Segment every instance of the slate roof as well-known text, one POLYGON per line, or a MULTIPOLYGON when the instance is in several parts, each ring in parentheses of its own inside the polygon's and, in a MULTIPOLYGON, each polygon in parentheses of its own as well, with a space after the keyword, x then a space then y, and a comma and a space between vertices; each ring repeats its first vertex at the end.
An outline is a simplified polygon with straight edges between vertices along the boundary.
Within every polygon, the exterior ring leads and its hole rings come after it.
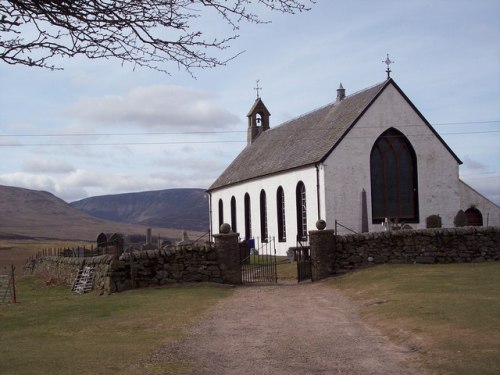
POLYGON ((208 189, 209 191, 229 185, 280 172, 315 164, 322 161, 327 157, 383 90, 391 83, 397 88, 456 159, 460 163, 460 161, 402 92, 391 78, 381 83, 346 97, 341 102, 335 102, 263 132, 254 142, 245 148, 208 189))

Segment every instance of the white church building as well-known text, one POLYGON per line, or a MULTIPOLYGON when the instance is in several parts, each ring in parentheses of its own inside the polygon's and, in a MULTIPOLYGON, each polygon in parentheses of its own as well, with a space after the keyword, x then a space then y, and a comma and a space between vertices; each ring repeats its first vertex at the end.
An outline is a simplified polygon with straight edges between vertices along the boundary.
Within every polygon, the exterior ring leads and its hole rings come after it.
POLYGON ((210 196, 210 229, 213 234, 219 233, 220 224, 228 222, 234 231, 239 233, 242 240, 256 238, 260 243, 274 238, 277 253, 283 255, 300 240, 305 240, 309 230, 315 230, 317 220, 324 219, 329 229, 333 229, 336 222, 339 234, 385 230, 387 221, 415 229, 426 228, 426 218, 432 215, 440 215, 443 227, 454 227, 455 218, 460 210, 465 212, 469 225, 500 226, 500 208, 459 179, 460 160, 390 76, 384 82, 347 96, 341 84, 335 102, 272 128, 269 123, 270 113, 259 96, 248 113, 248 144, 236 158, 208 189, 210 196))

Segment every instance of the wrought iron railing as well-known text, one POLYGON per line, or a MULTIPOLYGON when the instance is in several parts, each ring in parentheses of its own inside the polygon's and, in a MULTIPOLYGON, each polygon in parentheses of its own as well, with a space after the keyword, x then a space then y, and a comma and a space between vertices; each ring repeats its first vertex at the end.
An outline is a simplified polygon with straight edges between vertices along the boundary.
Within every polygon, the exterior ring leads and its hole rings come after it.
POLYGON ((308 236, 297 236, 297 246, 295 249, 295 259, 297 263, 297 276, 298 282, 308 280, 312 278, 312 273, 310 253, 309 238, 308 236))
POLYGON ((343 225, 337 220, 335 220, 335 235, 337 235, 338 231, 338 227, 341 227, 355 234, 357 234, 359 233, 355 231, 348 227, 343 225))
POLYGON ((242 274, 242 283, 249 283, 266 282, 277 283, 277 268, 276 259, 275 238, 273 237, 268 238, 266 242, 261 242, 258 237, 242 243, 242 247, 240 249, 240 255, 242 274))

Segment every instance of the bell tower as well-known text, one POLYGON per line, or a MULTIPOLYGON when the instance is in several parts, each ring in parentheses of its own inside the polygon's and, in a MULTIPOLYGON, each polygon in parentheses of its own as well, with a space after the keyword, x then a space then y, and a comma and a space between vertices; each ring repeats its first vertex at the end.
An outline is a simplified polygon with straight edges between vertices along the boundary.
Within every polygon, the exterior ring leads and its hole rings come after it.
POLYGON ((259 95, 259 90, 262 89, 258 86, 259 82, 257 79, 257 97, 252 107, 247 115, 248 119, 247 141, 247 145, 253 143, 258 136, 265 131, 270 129, 269 120, 270 114, 259 95))

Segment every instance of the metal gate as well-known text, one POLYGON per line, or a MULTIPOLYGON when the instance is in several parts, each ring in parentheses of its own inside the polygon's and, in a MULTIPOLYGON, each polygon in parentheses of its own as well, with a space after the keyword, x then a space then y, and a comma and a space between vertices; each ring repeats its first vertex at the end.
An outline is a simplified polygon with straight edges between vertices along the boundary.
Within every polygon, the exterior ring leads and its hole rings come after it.
POLYGON ((260 242, 259 238, 247 240, 246 242, 242 242, 240 248, 240 255, 242 278, 242 284, 255 283, 277 283, 277 270, 276 257, 275 240, 273 236, 264 242, 260 242))
POLYGON ((297 246, 295 249, 295 255, 297 267, 297 274, 298 282, 308 280, 312 280, 312 273, 310 251, 310 247, 308 244, 308 238, 299 238, 297 241, 297 246))

